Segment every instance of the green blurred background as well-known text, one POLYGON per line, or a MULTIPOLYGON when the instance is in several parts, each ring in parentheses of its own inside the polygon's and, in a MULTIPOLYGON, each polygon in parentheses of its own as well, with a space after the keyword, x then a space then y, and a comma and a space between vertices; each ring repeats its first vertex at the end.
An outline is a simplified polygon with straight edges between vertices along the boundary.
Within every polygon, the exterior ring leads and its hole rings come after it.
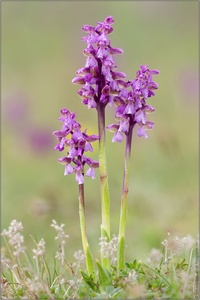
MULTIPOLYGON (((50 225, 52 219, 65 223, 70 239, 67 245, 67 256, 70 260, 75 250, 81 249, 78 209, 78 189, 73 175, 64 177, 64 167, 56 162, 60 154, 52 149, 57 142, 51 131, 60 129, 62 124, 57 121, 60 108, 65 107, 76 112, 78 121, 93 134, 97 133, 96 110, 89 110, 82 104, 77 92, 79 87, 70 83, 77 69, 84 66, 85 58, 82 53, 86 45, 80 40, 84 34, 81 29, 82 25, 87 24, 95 25, 97 21, 103 21, 108 14, 115 18, 114 31, 110 36, 112 46, 123 48, 124 54, 116 57, 118 70, 126 73, 128 79, 133 79, 140 64, 148 64, 151 69, 160 69, 160 75, 156 77, 159 87, 154 98, 150 99, 149 103, 155 106, 155 113, 148 118, 155 122, 155 129, 149 133, 149 139, 138 138, 134 132, 132 152, 127 228, 127 259, 144 258, 152 247, 159 247, 162 240, 166 238, 168 230, 174 235, 192 234, 195 238, 198 231, 198 53, 198 2, 148 1, 16 1, 2 1, 2 8, 2 136, 2 228, 6 228, 14 217, 24 224, 24 234, 30 247, 34 246, 29 234, 31 233, 36 239, 45 238, 50 259, 55 249, 54 232, 50 225)), ((107 154, 111 199, 112 233, 117 234, 119 217, 120 197, 122 186, 124 144, 111 143, 112 134, 107 132, 107 154)), ((96 180, 85 179, 87 227, 88 235, 93 251, 99 256, 98 241, 100 234, 101 213, 98 172, 96 180)), ((114 108, 107 108, 107 124, 113 122, 114 108)), ((98 146, 96 142, 93 158, 98 159, 98 146)))

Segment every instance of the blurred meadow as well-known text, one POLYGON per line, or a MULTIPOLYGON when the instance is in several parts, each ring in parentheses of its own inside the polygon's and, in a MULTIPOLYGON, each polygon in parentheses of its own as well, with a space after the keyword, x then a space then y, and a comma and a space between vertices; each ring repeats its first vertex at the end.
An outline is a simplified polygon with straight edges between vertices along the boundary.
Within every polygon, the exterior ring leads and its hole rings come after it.
MULTIPOLYGON (((155 113, 150 115, 149 119, 155 122, 155 129, 148 133, 149 139, 139 138, 134 131, 132 150, 130 188, 128 203, 127 242, 127 260, 143 259, 152 247, 160 247, 167 234, 184 236, 190 234, 196 237, 198 232, 198 77, 198 2, 146 1, 3 1, 1 5, 2 45, 2 91, 1 95, 2 107, 1 113, 2 125, 2 155, 1 159, 2 177, 1 190, 2 212, 1 227, 7 228, 12 219, 16 219, 24 224, 24 236, 30 247, 34 246, 30 234, 38 240, 43 237, 46 241, 49 259, 53 259, 53 252, 55 247, 54 232, 50 226, 52 218, 65 224, 66 232, 70 235, 66 253, 70 260, 75 250, 81 249, 78 208, 78 188, 73 175, 64 177, 64 167, 56 162, 61 154, 53 150, 56 140, 52 132, 61 128, 61 123, 57 122, 62 107, 66 107, 77 114, 77 119, 90 134, 97 134, 97 124, 96 111, 83 106, 77 93, 79 86, 70 83, 77 69, 84 66, 86 57, 82 55, 85 44, 80 40, 84 34, 80 28, 85 24, 96 25, 96 21, 103 21, 109 14, 115 18, 114 31, 110 37, 112 46, 122 48, 125 54, 116 57, 118 70, 126 73, 128 79, 133 79, 137 70, 141 64, 149 64, 149 69, 160 69, 160 74, 155 79, 159 85, 156 96, 148 101, 155 107, 155 113)), ((119 209, 122 184, 124 144, 111 143, 112 133, 107 132, 107 154, 111 200, 111 221, 112 233, 118 234, 119 209)), ((98 171, 96 181, 86 178, 85 182, 87 227, 88 237, 94 252, 99 256, 98 241, 100 235, 101 213, 98 171)), ((110 107, 107 112, 107 125, 113 122, 115 109, 110 107)), ((98 144, 96 143, 93 158, 98 159, 98 144)))

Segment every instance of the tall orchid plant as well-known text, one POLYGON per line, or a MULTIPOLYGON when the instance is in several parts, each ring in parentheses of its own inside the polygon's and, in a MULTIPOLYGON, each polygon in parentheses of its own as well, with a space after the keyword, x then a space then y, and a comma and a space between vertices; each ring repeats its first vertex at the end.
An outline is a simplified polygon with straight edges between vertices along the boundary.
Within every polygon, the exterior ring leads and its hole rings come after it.
MULTIPOLYGON (((98 126, 98 135, 87 135, 86 131, 81 131, 81 126, 76 120, 76 115, 65 108, 61 109, 61 115, 59 119, 63 124, 61 130, 53 132, 59 142, 54 149, 61 151, 66 150, 65 155, 57 160, 65 165, 64 175, 75 173, 76 178, 79 188, 79 210, 81 231, 83 248, 86 258, 87 271, 90 276, 94 271, 94 264, 87 238, 86 231, 84 196, 84 175, 95 178, 95 168, 99 167, 100 173, 100 184, 102 213, 101 238, 110 241, 110 201, 107 166, 106 159, 106 129, 114 132, 112 142, 122 142, 125 136, 126 142, 124 161, 124 172, 119 225, 119 239, 117 261, 117 266, 118 270, 123 269, 125 260, 125 235, 127 212, 127 201, 129 182, 129 170, 133 129, 137 124, 137 136, 147 138, 146 130, 154 128, 154 123, 150 121, 146 120, 146 114, 154 111, 153 106, 146 104, 147 98, 154 96, 154 92, 158 87, 157 83, 153 81, 152 76, 158 74, 159 70, 150 70, 147 65, 141 65, 134 80, 125 80, 126 76, 125 73, 117 71, 114 59, 114 54, 122 54, 123 50, 119 48, 113 48, 108 35, 112 33, 114 20, 112 16, 108 16, 103 22, 98 22, 97 26, 85 25, 81 29, 88 34, 81 39, 87 44, 83 53, 87 57, 85 66, 76 71, 76 76, 71 83, 82 85, 78 92, 83 104, 87 105, 89 109, 93 108, 97 110, 98 126), (105 112, 108 104, 116 106, 115 116, 116 120, 116 124, 111 124, 105 127, 105 112), (94 151, 91 143, 99 139, 99 162, 93 160, 85 155, 85 152, 94 151), (89 168, 85 171, 86 166, 89 168)), ((110 269, 110 259, 102 253, 102 267, 109 272, 110 269)), ((101 268, 101 264, 97 261, 98 268, 101 268)))

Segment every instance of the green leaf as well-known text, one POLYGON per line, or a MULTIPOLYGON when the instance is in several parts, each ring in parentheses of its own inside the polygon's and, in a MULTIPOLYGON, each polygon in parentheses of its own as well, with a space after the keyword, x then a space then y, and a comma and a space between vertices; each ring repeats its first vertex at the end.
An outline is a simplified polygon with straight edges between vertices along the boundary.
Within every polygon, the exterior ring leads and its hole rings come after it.
POLYGON ((144 263, 143 262, 144 267, 148 268, 150 270, 156 274, 165 284, 171 288, 172 286, 166 278, 167 277, 165 277, 155 270, 149 267, 144 263))
POLYGON ((124 298, 125 294, 124 290, 122 288, 118 287, 114 289, 113 292, 110 293, 110 297, 113 298, 124 298))
POLYGON ((118 266, 119 270, 124 268, 124 264, 125 252, 125 241, 124 236, 122 236, 119 242, 118 255, 118 266))
MULTIPOLYGON (((105 268, 110 271, 110 259, 108 258, 103 257, 103 254, 102 256, 102 263, 105 268)), ((102 226, 101 224, 101 237, 106 237, 108 243, 110 240, 110 239, 107 232, 102 226)))
POLYGON ((107 242, 111 241, 110 240, 109 236, 107 232, 102 226, 101 224, 101 235, 102 237, 106 237, 107 238, 107 242))
POLYGON ((80 271, 84 282, 95 292, 98 292, 98 287, 97 283, 95 283, 93 278, 92 277, 92 276, 87 275, 84 271, 80 271))
POLYGON ((110 273, 107 269, 102 266, 101 265, 99 261, 97 259, 96 262, 98 269, 99 281, 101 286, 104 287, 111 285, 112 285, 112 278, 110 273))
POLYGON ((89 246, 87 246, 86 255, 86 259, 87 269, 90 275, 93 273, 94 273, 94 266, 92 256, 90 251, 89 246))

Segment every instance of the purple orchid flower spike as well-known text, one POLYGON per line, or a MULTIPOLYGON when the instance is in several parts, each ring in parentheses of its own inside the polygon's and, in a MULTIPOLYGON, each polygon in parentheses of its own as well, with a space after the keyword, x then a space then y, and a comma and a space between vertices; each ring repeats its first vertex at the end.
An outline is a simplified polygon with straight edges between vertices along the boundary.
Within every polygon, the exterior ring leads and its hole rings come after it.
POLYGON ((77 76, 72 80, 72 83, 77 84, 81 84, 82 86, 78 93, 82 100, 83 104, 87 105, 89 109, 90 108, 97 108, 98 102, 99 102, 105 106, 109 103, 112 103, 113 95, 120 91, 121 87, 123 83, 122 79, 126 77, 125 73, 115 71, 116 67, 113 55, 123 53, 123 50, 119 48, 115 48, 111 47, 110 42, 108 35, 113 31, 112 24, 114 23, 114 19, 110 15, 102 22, 98 22, 98 26, 94 27, 90 25, 84 25, 81 29, 89 35, 83 37, 82 39, 87 45, 84 51, 84 54, 87 58, 86 62, 85 67, 79 69, 76 73, 77 76))
POLYGON ((155 95, 154 90, 158 89, 158 84, 152 80, 152 75, 160 74, 158 70, 149 70, 147 65, 141 65, 139 70, 137 71, 135 80, 126 82, 126 87, 121 90, 118 95, 114 97, 113 101, 117 107, 115 116, 118 121, 118 125, 114 124, 110 124, 107 128, 109 130, 115 132, 112 142, 122 142, 124 135, 128 135, 129 131, 133 129, 136 124, 139 125, 139 129, 137 130, 137 134, 140 138, 142 136, 146 138, 148 137, 146 131, 146 130, 154 128, 154 123, 146 120, 146 114, 154 112, 154 107, 147 104, 146 99, 155 95), (130 90, 127 89, 130 88, 130 90))
POLYGON ((67 155, 60 158, 58 160, 60 163, 65 164, 65 168, 64 175, 68 175, 74 173, 76 174, 76 180, 78 184, 84 184, 84 167, 86 164, 89 168, 85 174, 90 177, 94 179, 95 177, 95 172, 94 168, 99 168, 99 163, 92 159, 85 156, 84 153, 88 151, 93 152, 93 148, 91 143, 99 139, 98 135, 86 135, 86 129, 83 133, 81 130, 81 125, 75 120, 76 114, 70 111, 65 108, 61 109, 61 115, 58 120, 63 122, 62 129, 58 131, 54 131, 53 134, 58 140, 60 142, 53 148, 56 150, 63 151, 66 147, 67 151, 67 155))

